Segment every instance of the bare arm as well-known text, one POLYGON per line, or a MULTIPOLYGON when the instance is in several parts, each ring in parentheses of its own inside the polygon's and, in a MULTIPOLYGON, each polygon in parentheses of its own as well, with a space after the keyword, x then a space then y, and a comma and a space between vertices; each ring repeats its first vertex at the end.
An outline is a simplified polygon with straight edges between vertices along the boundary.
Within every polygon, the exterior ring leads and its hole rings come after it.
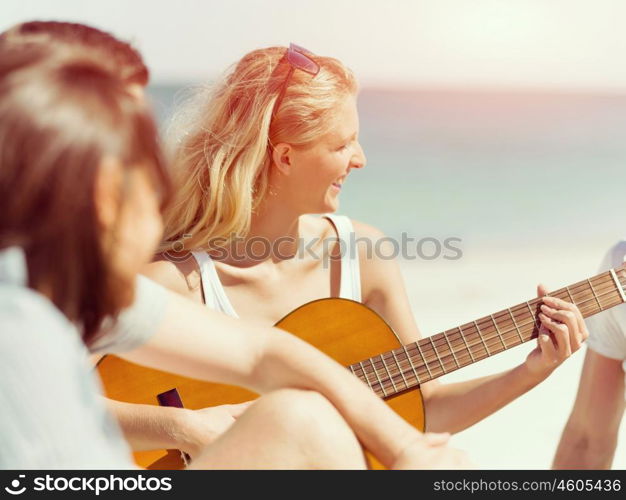
POLYGON ((231 426, 240 415, 249 407, 252 402, 237 404, 229 404, 197 410, 141 404, 127 403, 104 398, 108 409, 117 418, 124 436, 134 451, 138 451, 158 449, 177 449, 185 452, 194 458, 231 426))
MULTIPOLYGON (((108 411, 114 416, 118 422, 126 440, 134 451, 138 451, 158 449, 178 449, 186 452, 194 456, 206 442, 200 442, 198 438, 200 434, 191 424, 194 412, 186 409, 142 404, 137 404, 118 401, 102 396, 108 411)), ((94 368, 104 355, 100 354, 92 354, 89 358, 90 363, 94 368)), ((209 422, 204 426, 212 424, 209 422)))
MULTIPOLYGON (((427 430, 433 432, 458 432, 482 420, 529 390, 548 376, 556 366, 576 350, 586 335, 586 328, 578 340, 573 338, 583 324, 581 317, 569 332, 556 332, 560 344, 555 348, 545 337, 524 363, 505 372, 458 383, 442 384, 435 380, 421 385, 425 406, 427 430)), ((361 246, 360 258, 364 303, 380 314, 391 325, 404 345, 419 340, 421 336, 412 313, 398 264, 395 260, 385 259, 375 255, 370 258, 361 246)), ((385 237, 379 230, 355 221, 354 226, 358 236, 375 242, 385 237)), ((381 255, 394 255, 394 250, 390 243, 381 241, 381 255)))
MULTIPOLYGON (((189 410, 179 408, 130 403, 118 401, 102 396, 108 411, 114 416, 118 422, 126 440, 134 451, 139 451, 157 449, 180 449, 190 454, 192 448, 191 444, 194 440, 194 435, 188 431, 189 427, 188 422, 189 410)), ((91 354, 88 361, 94 368, 104 354, 91 354)))
POLYGON ((156 449, 180 449, 184 451, 190 450, 180 444, 191 441, 191 436, 185 435, 186 423, 184 416, 190 411, 183 409, 121 402, 105 398, 107 409, 116 416, 125 437, 132 449, 136 451, 156 449))
MULTIPOLYGON (((109 410, 116 418, 128 442, 135 451, 166 448, 182 450, 194 458, 231 426, 240 415, 249 407, 249 403, 223 405, 195 410, 150 405, 126 403, 104 398, 109 410)), ((185 262, 179 273, 170 261, 157 261, 146 266, 145 271, 154 281, 163 283, 177 293, 194 301, 201 302, 199 276, 193 276, 195 268, 190 260, 185 262)), ((93 355, 91 360, 94 365, 103 355, 93 355)), ((151 293, 144 285, 137 293, 151 293)))
POLYGON ((622 361, 608 358, 588 349, 585 359, 575 404, 565 427, 554 458, 553 469, 607 469, 611 467, 617 442, 620 423, 624 412, 624 373, 621 365, 622 361))

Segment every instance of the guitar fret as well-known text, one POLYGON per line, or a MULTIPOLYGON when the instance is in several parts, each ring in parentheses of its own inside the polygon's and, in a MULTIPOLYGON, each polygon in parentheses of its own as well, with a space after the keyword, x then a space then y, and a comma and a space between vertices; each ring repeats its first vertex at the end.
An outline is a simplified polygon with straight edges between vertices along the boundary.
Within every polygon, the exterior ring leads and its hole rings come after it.
POLYGON ((576 304, 576 302, 573 297, 569 289, 569 286, 567 286, 566 285, 565 290, 567 293, 571 303, 576 304))
POLYGON ((496 332, 505 350, 508 349, 508 348, 505 342, 504 343, 504 338, 500 331, 494 316, 491 314, 490 316, 496 330, 496 332))
POLYGON ((379 376, 375 366, 371 357, 369 360, 369 361, 374 371, 374 373, 377 379, 382 391, 384 396, 387 396, 385 388, 379 376))
POLYGON ((454 350, 447 336, 444 331, 443 336, 447 342, 451 352, 454 360, 457 366, 457 368, 460 368, 461 366, 458 361, 455 354, 454 350))
POLYGON ((593 295, 595 299, 598 304, 599 310, 602 311, 603 309, 599 300, 596 294, 590 279, 587 279, 587 283, 588 282, 593 295))
POLYGON ((523 337, 519 328, 516 321, 511 309, 509 307, 507 310, 509 313, 513 322, 513 324, 519 336, 521 343, 525 342, 524 341, 523 337))
POLYGON ((417 371, 414 365, 413 364, 411 357, 406 346, 407 345, 402 346, 404 350, 412 370, 417 381, 420 386, 421 382, 417 371))
POLYGON ((365 377, 365 379, 370 389, 374 390, 372 385, 370 381, 362 361, 360 361, 359 364, 362 370, 365 377))
POLYGON ((419 342, 416 342, 417 347, 419 352, 421 356, 427 371, 431 380, 432 379, 434 378, 430 370, 428 362, 425 357, 420 345, 419 342))
POLYGON ((473 362, 475 362, 471 349, 466 340, 461 327, 459 325, 458 329, 460 333, 461 338, 463 341, 466 347, 472 361, 473 362))
POLYGON ((404 371, 397 357, 396 358, 395 350, 392 350, 391 352, 393 356, 395 362, 399 369, 399 371, 405 385, 405 389, 409 387, 409 385, 407 379, 405 378, 404 371))
POLYGON ((362 363, 359 362, 357 368, 360 367, 363 373, 362 376, 358 374, 355 368, 355 365, 350 365, 349 367, 353 375, 355 376, 365 383, 373 390, 373 388, 369 382, 367 375, 362 364, 362 363))
POLYGON ((394 382, 393 377, 390 372, 385 361, 384 356, 385 355, 381 354, 380 357, 382 361, 384 367, 388 375, 395 393, 396 391, 397 393, 397 389, 394 382))
POLYGON ((432 346, 433 350, 434 351, 437 358, 444 374, 446 373, 446 370, 444 365, 439 355, 434 343, 432 339, 432 337, 428 337, 432 346))
POLYGON ((535 329, 536 327, 538 331, 540 329, 540 325, 537 322, 537 318, 535 314, 536 313, 533 313, 532 309, 528 301, 525 302, 525 303, 529 310, 531 317, 532 318, 535 325, 535 329))
POLYGON ((473 321, 474 324, 477 330, 477 333, 481 340, 483 345, 484 345, 486 352, 488 356, 491 356, 491 354, 485 341, 480 331, 480 329, 476 321, 473 321))
POLYGON ((611 269, 610 272, 611 276, 620 295, 622 302, 626 302, 626 295, 624 292, 623 288, 620 283, 614 270, 615 269, 611 269))

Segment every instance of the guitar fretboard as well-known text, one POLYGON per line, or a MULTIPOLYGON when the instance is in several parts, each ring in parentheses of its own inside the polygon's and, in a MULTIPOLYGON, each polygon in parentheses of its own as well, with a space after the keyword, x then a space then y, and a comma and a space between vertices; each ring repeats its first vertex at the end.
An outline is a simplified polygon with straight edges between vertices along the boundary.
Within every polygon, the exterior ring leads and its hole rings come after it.
MULTIPOLYGON (((384 353, 349 366, 350 370, 381 397, 389 397, 526 342, 537 337, 540 324, 538 317, 542 300, 537 298, 490 315, 384 353)), ((626 281, 623 266, 555 291, 548 295, 576 304, 585 318, 625 302, 624 286, 626 281)))

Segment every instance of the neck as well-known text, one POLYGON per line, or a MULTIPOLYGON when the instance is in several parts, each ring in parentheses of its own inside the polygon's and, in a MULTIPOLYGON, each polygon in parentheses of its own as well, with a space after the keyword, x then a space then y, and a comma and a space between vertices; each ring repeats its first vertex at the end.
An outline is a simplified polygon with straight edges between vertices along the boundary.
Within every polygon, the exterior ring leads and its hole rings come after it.
POLYGON ((246 267, 270 260, 274 262, 294 257, 298 250, 298 240, 301 236, 300 218, 303 214, 295 210, 278 195, 270 195, 262 203, 252 216, 250 230, 245 237, 232 243, 228 250, 228 254, 223 261, 227 263, 235 264, 239 267, 246 267))

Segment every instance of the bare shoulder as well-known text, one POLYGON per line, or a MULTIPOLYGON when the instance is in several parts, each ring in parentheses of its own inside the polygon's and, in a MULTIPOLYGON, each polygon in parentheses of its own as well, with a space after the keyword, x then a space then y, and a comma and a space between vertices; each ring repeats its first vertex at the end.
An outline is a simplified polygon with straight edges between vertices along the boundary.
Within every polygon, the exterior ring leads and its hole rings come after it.
POLYGON ((146 265, 142 270, 143 274, 158 283, 173 291, 189 298, 197 298, 201 293, 201 286, 200 274, 195 260, 191 254, 181 255, 176 261, 159 253, 152 262, 146 265))
POLYGON ((357 237, 365 238, 369 238, 374 241, 377 241, 386 238, 385 234, 379 229, 373 226, 357 220, 351 219, 352 224, 357 237))
POLYGON ((363 296, 366 299, 377 290, 395 284, 399 278, 399 270, 397 259, 399 252, 398 243, 388 236, 381 230, 371 225, 355 220, 351 220, 356 238, 361 273, 363 296))
POLYGON ((357 239, 362 296, 362 302, 383 317, 394 330, 403 343, 413 342, 421 337, 420 333, 413 315, 404 284, 399 262, 399 258, 402 253, 401 242, 387 235, 382 231, 374 226, 353 220, 352 223, 357 239))
POLYGON ((379 229, 373 226, 356 220, 352 220, 352 224, 355 232, 361 267, 366 269, 371 268, 379 268, 387 262, 395 260, 396 253, 394 241, 379 229))

